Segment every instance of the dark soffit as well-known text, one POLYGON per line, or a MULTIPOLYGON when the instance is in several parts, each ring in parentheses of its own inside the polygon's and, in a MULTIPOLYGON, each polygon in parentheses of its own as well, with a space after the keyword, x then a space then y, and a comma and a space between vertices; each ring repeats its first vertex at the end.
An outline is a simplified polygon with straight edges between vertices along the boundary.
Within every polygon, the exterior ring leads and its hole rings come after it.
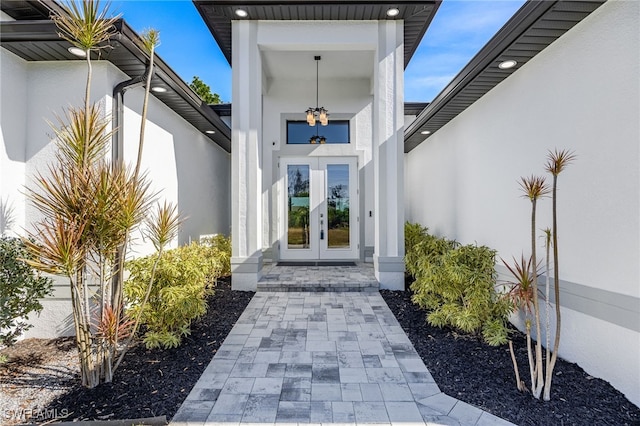
POLYGON ((407 116, 416 116, 426 108, 429 104, 430 103, 424 102, 405 102, 404 105, 404 115, 407 116))
MULTIPOLYGON (((151 92, 154 96, 182 117, 211 140, 228 152, 231 150, 230 129, 211 108, 198 97, 192 89, 157 55, 154 59, 155 69, 152 87, 164 87, 167 91, 163 93, 151 92), (205 133, 209 130, 214 130, 213 134, 205 133)), ((2 23, 0 27, 0 46, 28 61, 83 60, 68 52, 69 43, 58 36, 55 24, 49 19, 41 20, 20 20, 2 23)), ((106 60, 112 63, 131 78, 138 76, 144 73, 149 58, 143 49, 139 36, 122 20, 116 22, 116 31, 109 43, 111 48, 105 49, 100 57, 95 56, 95 60, 106 60)), ((11 16, 13 10, 5 9, 5 0, 1 5, 3 11, 11 16)))
POLYGON ((227 60, 231 65, 231 24, 233 20, 243 19, 256 20, 404 20, 404 63, 405 69, 440 6, 441 0, 420 1, 416 0, 403 0, 396 2, 373 0, 368 1, 356 0, 338 0, 315 2, 296 0, 192 0, 195 6, 202 17, 227 60), (248 18, 238 18, 234 11, 241 8, 248 12, 248 18), (386 13, 389 8, 396 8, 400 11, 397 16, 390 18, 386 13))
POLYGON ((419 115, 405 130, 404 152, 409 152, 462 112, 574 26, 605 2, 604 0, 587 0, 553 1, 544 0, 540 1, 527 1, 503 27, 419 115), (518 65, 514 68, 505 71, 498 68, 498 64, 507 59, 517 60, 518 65), (430 135, 422 135, 422 131, 429 131, 430 135))
POLYGON ((49 18, 50 10, 44 3, 38 0, 1 0, 1 10, 13 18, 17 20, 34 20, 47 19, 49 18))

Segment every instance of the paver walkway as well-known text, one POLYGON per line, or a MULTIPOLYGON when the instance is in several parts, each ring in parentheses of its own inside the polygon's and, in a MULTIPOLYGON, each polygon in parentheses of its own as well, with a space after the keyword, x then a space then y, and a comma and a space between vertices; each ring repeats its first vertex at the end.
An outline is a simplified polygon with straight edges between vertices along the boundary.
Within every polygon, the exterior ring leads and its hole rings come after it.
POLYGON ((172 425, 259 424, 289 423, 310 424, 394 424, 399 423, 457 425, 510 425, 510 423, 442 393, 379 293, 365 292, 320 293, 302 292, 258 292, 254 297, 173 419, 172 425))

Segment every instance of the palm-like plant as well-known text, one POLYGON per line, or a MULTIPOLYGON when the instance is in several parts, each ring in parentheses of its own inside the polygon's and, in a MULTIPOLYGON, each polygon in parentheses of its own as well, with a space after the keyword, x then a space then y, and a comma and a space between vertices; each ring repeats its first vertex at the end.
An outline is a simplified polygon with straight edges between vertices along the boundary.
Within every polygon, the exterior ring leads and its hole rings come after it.
MULTIPOLYGON (((154 64, 155 48, 160 44, 159 31, 152 29, 148 29, 141 35, 142 43, 146 52, 149 56, 149 64, 147 70, 147 76, 146 80, 141 119, 138 151, 134 173, 134 180, 140 179, 140 172, 145 135, 146 122, 148 107, 148 103, 154 64)), ((123 290, 126 246, 129 242, 129 233, 127 232, 123 242, 116 252, 115 256, 116 266, 112 282, 112 304, 117 306, 123 304, 123 290)), ((128 211, 131 214, 127 214, 130 224, 139 223, 142 217, 135 217, 134 212, 139 211, 135 205, 130 205, 128 211)), ((133 225, 126 228, 131 230, 133 225)))
MULTIPOLYGON (((61 36, 86 51, 88 68, 84 109, 70 108, 58 126, 52 126, 57 137, 55 161, 45 172, 36 176, 35 188, 29 189, 30 199, 44 218, 34 226, 35 230, 30 236, 33 241, 24 241, 34 256, 31 265, 48 272, 62 274, 69 278, 77 345, 80 357, 82 384, 93 388, 103 380, 109 383, 137 328, 131 331, 128 344, 122 348, 118 340, 127 336, 130 322, 125 315, 121 289, 112 289, 112 278, 122 270, 119 264, 124 258, 129 232, 141 222, 152 200, 146 176, 139 171, 139 166, 133 169, 120 164, 110 164, 105 158, 111 138, 110 126, 99 106, 89 102, 92 75, 90 53, 104 47, 109 38, 115 18, 107 18, 107 9, 100 9, 99 0, 85 0, 80 3, 71 1, 63 5, 63 12, 52 17, 62 32, 61 36), (92 310, 97 303, 97 314, 92 317, 92 310), (115 358, 119 355, 118 362, 114 365, 115 358)), ((162 246, 175 235, 175 227, 166 225, 178 223, 167 216, 176 214, 175 207, 164 214, 162 229, 170 228, 161 241, 162 246)))
POLYGON ((145 130, 147 111, 148 101, 153 73, 155 50, 160 44, 159 32, 153 29, 149 29, 142 34, 141 36, 145 50, 149 56, 149 69, 147 74, 144 99, 142 112, 142 116, 139 140, 138 152, 135 171, 136 177, 139 173, 141 164, 144 141, 145 130))
MULTIPOLYGON (((87 67, 87 76, 85 94, 85 111, 90 111, 90 99, 92 75, 91 53, 100 51, 108 47, 107 43, 114 31, 114 25, 120 16, 108 17, 108 3, 106 7, 100 7, 100 0, 81 1, 69 0, 60 4, 62 12, 53 14, 51 18, 60 31, 59 36, 85 52, 87 67)), ((91 124, 87 115, 85 119, 84 133, 89 134, 91 124)), ((85 138, 85 153, 87 150, 87 142, 85 138)), ((88 159, 82 162, 86 166, 88 159)))
MULTIPOLYGON (((515 262, 513 267, 502 261, 516 279, 509 296, 516 307, 523 308, 527 317, 525 321, 527 337, 527 346, 531 377, 531 384, 532 394, 539 399, 544 389, 543 399, 547 402, 550 398, 550 392, 554 366, 557 359, 561 329, 557 235, 557 177, 576 156, 570 151, 564 150, 549 152, 545 169, 553 175, 553 184, 552 191, 548 188, 543 177, 532 176, 527 178, 521 178, 520 186, 532 204, 531 223, 531 243, 532 255, 528 262, 523 257, 520 263, 515 262), (546 319, 546 355, 543 367, 542 340, 540 321, 540 311, 538 283, 538 265, 536 255, 536 211, 537 201, 551 192, 553 199, 553 228, 544 230, 546 254, 546 283, 545 287, 546 319), (554 346, 552 352, 549 343, 550 327, 550 252, 553 246, 554 280, 556 326, 554 346), (528 317, 532 312, 534 317, 537 337, 534 354, 531 348, 531 321, 528 317), (531 270, 535 264, 535 271, 531 270)), ((521 383, 513 350, 510 344, 512 358, 516 372, 517 385, 520 391, 523 387, 521 383)))
MULTIPOLYGON (((528 354, 530 367, 532 391, 534 397, 539 398, 542 392, 544 381, 542 357, 541 328, 539 310, 538 283, 538 274, 534 273, 532 277, 531 286, 536 336, 535 355, 532 353, 530 341, 530 327, 527 327, 528 343, 528 354)), ((536 213, 537 201, 549 193, 549 189, 546 184, 544 177, 535 176, 531 176, 526 178, 521 178, 520 185, 525 195, 531 202, 531 261, 533 265, 538 265, 536 251, 536 213)))
POLYGON ((547 245, 552 244, 553 248, 554 278, 555 312, 556 310, 556 328, 553 352, 550 360, 547 353, 547 365, 544 394, 543 399, 547 402, 550 398, 550 394, 553 371, 557 358, 557 354, 559 349, 561 328, 561 323, 559 277, 558 242, 557 217, 557 183, 558 175, 577 157, 571 150, 557 150, 549 151, 545 168, 553 176, 552 199, 552 228, 551 232, 552 242, 547 238, 547 245))

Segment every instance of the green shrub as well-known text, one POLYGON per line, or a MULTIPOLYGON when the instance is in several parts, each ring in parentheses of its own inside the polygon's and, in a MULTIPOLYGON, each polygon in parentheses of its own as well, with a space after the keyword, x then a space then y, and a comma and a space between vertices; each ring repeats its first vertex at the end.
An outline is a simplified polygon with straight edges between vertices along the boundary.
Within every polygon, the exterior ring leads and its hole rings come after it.
POLYGON ((50 279, 37 275, 32 268, 20 259, 27 259, 29 255, 20 239, 1 237, 0 242, 0 343, 7 346, 13 344, 20 335, 32 326, 27 322, 29 314, 33 312, 39 313, 43 308, 39 300, 51 293, 53 283, 50 279))
MULTIPOLYGON (((217 236, 204 244, 195 243, 167 251, 162 254, 157 267, 152 288, 148 302, 142 313, 141 321, 146 327, 144 341, 147 347, 152 348, 162 347, 167 348, 180 346, 182 336, 190 334, 191 322, 204 314, 207 308, 206 297, 212 293, 217 279, 230 270, 230 240, 222 236, 217 236)), ((151 275, 156 256, 150 256, 128 262, 127 267, 131 274, 125 285, 124 289, 128 304, 130 317, 136 317, 139 312, 151 275)))
POLYGON ((416 223, 405 222, 404 230, 405 244, 405 253, 409 253, 414 246, 423 240, 428 233, 428 228, 424 227, 420 224, 416 223))
POLYGON ((419 258, 417 251, 417 245, 423 241, 428 234, 428 228, 416 223, 414 224, 406 222, 404 227, 405 249, 405 264, 407 273, 414 277, 416 271, 419 258))
POLYGON ((407 271, 412 277, 416 278, 422 269, 427 268, 429 263, 435 261, 445 253, 459 246, 458 242, 428 234, 428 228, 424 227, 419 224, 412 224, 408 222, 405 225, 405 263, 407 271))
POLYGON ((429 235, 426 229, 409 224, 412 244, 406 253, 407 269, 416 279, 411 285, 412 301, 422 308, 428 311, 427 320, 431 325, 441 327, 448 325, 468 333, 482 333, 484 340, 491 345, 499 345, 507 342, 507 319, 512 309, 509 303, 496 293, 495 251, 485 246, 468 245, 462 246, 457 242, 429 235))
POLYGON ((202 245, 206 247, 207 254, 206 254, 212 263, 212 271, 215 276, 214 281, 220 277, 231 275, 231 238, 217 233, 215 236, 207 238, 202 241, 202 245))

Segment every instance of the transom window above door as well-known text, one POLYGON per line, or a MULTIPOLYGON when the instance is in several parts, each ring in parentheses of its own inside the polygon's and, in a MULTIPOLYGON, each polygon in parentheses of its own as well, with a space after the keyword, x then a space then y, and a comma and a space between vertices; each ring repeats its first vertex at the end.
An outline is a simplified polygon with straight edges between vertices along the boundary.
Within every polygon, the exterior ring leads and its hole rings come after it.
POLYGON ((348 120, 332 120, 326 126, 322 126, 319 122, 314 126, 310 126, 306 121, 299 121, 287 120, 287 144, 319 144, 323 143, 330 144, 350 144, 350 132, 348 120))

